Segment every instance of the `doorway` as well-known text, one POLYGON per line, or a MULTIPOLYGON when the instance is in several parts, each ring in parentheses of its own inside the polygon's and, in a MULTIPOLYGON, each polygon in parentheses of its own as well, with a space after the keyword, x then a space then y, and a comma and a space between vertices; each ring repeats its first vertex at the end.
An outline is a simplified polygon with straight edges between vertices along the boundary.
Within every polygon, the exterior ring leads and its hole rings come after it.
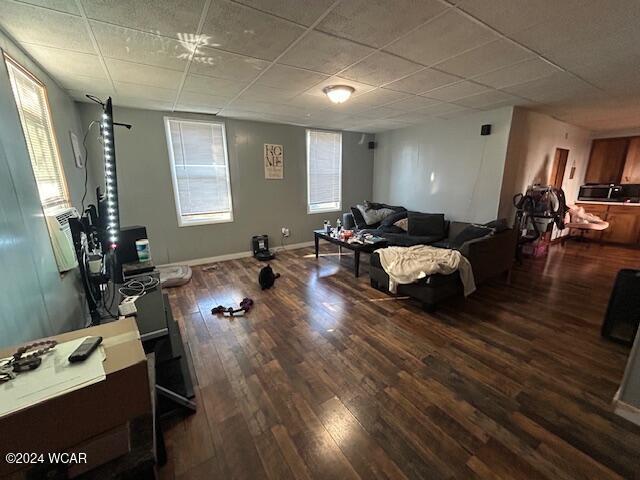
POLYGON ((566 166, 569 153, 569 150, 560 148, 556 148, 556 150, 552 167, 551 173, 548 184, 558 189, 562 188, 562 185, 566 166))

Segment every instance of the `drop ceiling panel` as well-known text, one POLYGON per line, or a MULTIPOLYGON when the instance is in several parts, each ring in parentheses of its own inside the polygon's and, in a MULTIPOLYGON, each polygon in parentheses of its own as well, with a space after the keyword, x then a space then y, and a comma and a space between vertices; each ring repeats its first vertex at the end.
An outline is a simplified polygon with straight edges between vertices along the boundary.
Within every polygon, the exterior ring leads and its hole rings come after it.
POLYGON ((620 62, 604 61, 600 63, 582 66, 574 68, 573 71, 586 81, 607 92, 617 95, 636 95, 640 94, 640 55, 629 55, 624 61, 620 62))
POLYGON ((193 41, 197 32, 198 23, 206 0, 147 0, 125 1, 80 0, 88 18, 152 33, 187 41, 193 41))
POLYGON ((235 54, 204 46, 199 46, 196 51, 189 69, 190 73, 213 76, 219 78, 224 78, 232 80, 247 81, 254 79, 260 72, 269 66, 269 62, 262 60, 237 54, 235 54))
POLYGON ((392 120, 415 124, 418 123, 423 123, 430 119, 430 116, 423 112, 416 111, 412 112, 408 112, 402 113, 394 117, 391 117, 392 120))
POLYGON ((394 108, 390 106, 381 106, 383 107, 378 107, 361 112, 358 116, 364 119, 381 119, 398 116, 405 112, 394 108))
POLYGON ((288 46, 304 32, 303 28, 290 22, 256 10, 224 0, 215 0, 211 5, 202 32, 202 37, 204 44, 224 50, 267 60, 272 60, 285 51, 288 46))
POLYGON ((462 81, 454 84, 446 86, 424 93, 423 95, 429 98, 445 101, 452 101, 473 95, 486 92, 490 90, 489 88, 470 81, 462 81))
POLYGON ((187 91, 183 91, 178 98, 177 107, 178 110, 205 112, 216 113, 221 110, 228 103, 230 99, 209 94, 187 91))
POLYGON ((117 96, 145 99, 166 102, 172 102, 175 100, 177 93, 177 89, 168 89, 150 86, 148 85, 142 85, 126 82, 119 81, 114 83, 117 96))
POLYGON ((120 94, 116 94, 113 98, 113 104, 120 107, 133 108, 147 109, 165 111, 171 111, 173 108, 173 101, 143 97, 137 95, 129 96, 120 94))
MULTIPOLYGON (((618 0, 614 2, 598 0, 589 0, 580 3, 580 7, 562 15, 556 15, 549 20, 513 34, 512 38, 517 41, 522 42, 538 52, 546 55, 555 60, 555 55, 561 52, 576 52, 576 46, 588 47, 592 43, 605 45, 603 50, 615 54, 615 46, 624 47, 618 52, 623 53, 625 46, 634 50, 638 43, 632 40, 638 40, 640 35, 637 24, 640 17, 640 3, 636 0, 618 0), (626 32, 622 38, 618 36, 620 32, 626 32)), ((572 63, 571 54, 564 56, 564 60, 572 63)), ((602 53, 595 49, 594 54, 602 53)), ((567 62, 568 67, 573 66, 567 62)))
POLYGON ((454 109, 450 111, 446 112, 442 114, 436 115, 439 118, 443 119, 450 120, 462 117, 468 115, 475 112, 478 110, 462 108, 458 109, 454 109))
POLYGON ((274 65, 262 74, 256 82, 256 85, 261 85, 281 89, 288 90, 294 94, 299 94, 315 85, 328 79, 329 76, 296 68, 280 65, 274 65))
POLYGON ((251 100, 276 103, 281 102, 287 102, 297 95, 295 94, 297 93, 284 89, 275 88, 263 85, 254 84, 241 94, 240 99, 245 100, 251 100))
POLYGON ((355 130, 359 131, 363 131, 373 133, 379 133, 385 131, 393 130, 403 128, 411 125, 407 122, 403 122, 392 119, 382 119, 361 125, 356 126, 355 130))
POLYGON ((417 110, 439 103, 440 101, 424 97, 414 95, 407 98, 399 101, 388 104, 388 106, 405 112, 409 112, 417 110))
POLYGON ((198 93, 231 99, 239 93, 248 83, 244 82, 243 83, 231 80, 216 78, 208 76, 190 74, 186 77, 182 92, 187 92, 198 93))
POLYGON ((20 43, 29 43, 70 50, 89 53, 95 53, 83 20, 79 17, 66 14, 25 4, 15 3, 7 0, 3 0, 0 4, 0 26, 12 37, 20 43))
POLYGON ((471 108, 483 108, 492 105, 498 104, 502 105, 506 102, 512 102, 512 104, 517 104, 519 99, 516 97, 505 92, 494 90, 490 90, 490 91, 466 97, 456 100, 456 104, 471 108))
POLYGON ((384 49, 427 66, 432 65, 453 56, 498 38, 491 30, 470 20, 455 10, 450 10, 441 16, 419 28, 384 49))
POLYGON ((505 34, 516 32, 549 20, 558 15, 564 15, 582 7, 583 0, 462 0, 457 2, 457 6, 464 11, 490 25, 505 34))
POLYGON ((303 93, 291 99, 287 104, 294 106, 304 109, 308 111, 313 111, 317 112, 327 108, 330 101, 325 95, 314 95, 303 93))
POLYGON ((383 52, 377 52, 344 71, 340 73, 340 75, 353 80, 377 86, 390 82, 420 70, 422 67, 419 65, 396 56, 383 52))
POLYGON ((442 3, 436 0, 344 0, 319 24, 318 29, 345 38, 376 47, 381 47, 442 12, 447 8, 442 3))
POLYGON ((238 2, 289 20, 308 26, 312 24, 333 4, 334 0, 237 0, 238 2))
POLYGON ((24 44, 24 46, 27 52, 51 75, 57 79, 72 80, 74 75, 79 75, 101 79, 106 79, 106 75, 99 59, 98 55, 94 54, 77 52, 37 45, 24 44))
POLYGON ((545 54, 549 59, 570 70, 587 65, 616 61, 623 62, 628 59, 630 53, 637 53, 640 42, 640 30, 635 24, 633 27, 622 30, 617 30, 609 35, 594 35, 586 42, 562 42, 548 49, 545 54))
POLYGON ((539 58, 534 58, 488 73, 477 76, 473 78, 474 81, 494 88, 502 88, 522 83, 551 75, 560 71, 557 67, 539 58))
POLYGON ((150 34, 126 28, 94 22, 90 22, 91 28, 100 47, 100 51, 104 57, 118 59, 181 71, 185 69, 188 61, 195 46, 190 43, 150 34))
POLYGON ((114 59, 106 59, 105 62, 110 75, 113 80, 170 89, 177 89, 182 79, 182 73, 175 70, 165 69, 158 67, 135 63, 114 59))
POLYGON ((582 80, 563 72, 559 73, 529 82, 505 88, 506 92, 537 102, 548 104, 566 103, 572 101, 586 101, 598 98, 602 93, 582 80))
POLYGON ((427 68, 404 78, 393 82, 385 86, 385 88, 398 91, 416 94, 459 81, 459 77, 442 72, 433 69, 427 68))
POLYGON ((79 15, 80 13, 75 0, 20 0, 20 3, 24 3, 39 6, 58 11, 72 14, 79 15))
POLYGON ((112 92, 105 96, 113 95, 113 89, 110 82, 104 73, 102 77, 87 76, 75 74, 66 76, 64 75, 56 75, 57 82, 66 90, 74 90, 81 93, 82 100, 86 100, 85 95, 88 94, 100 96, 100 92, 112 92))
POLYGON ((429 115, 430 116, 439 116, 453 113, 458 112, 465 110, 465 108, 455 104, 444 102, 425 108, 413 113, 429 115))
POLYGON ((278 61, 283 64, 305 68, 329 74, 334 74, 373 52, 372 48, 317 31, 311 31, 278 61))
POLYGON ((518 62, 534 56, 531 52, 505 39, 499 39, 456 56, 434 66, 444 72, 466 78, 492 71, 518 62))

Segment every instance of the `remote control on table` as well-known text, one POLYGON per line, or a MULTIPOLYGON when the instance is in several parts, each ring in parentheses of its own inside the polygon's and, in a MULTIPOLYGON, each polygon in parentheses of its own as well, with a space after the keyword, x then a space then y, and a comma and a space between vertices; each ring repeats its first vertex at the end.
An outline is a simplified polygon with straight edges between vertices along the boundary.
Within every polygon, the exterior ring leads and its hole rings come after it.
POLYGON ((98 336, 96 337, 89 337, 83 341, 81 345, 69 356, 68 360, 72 363, 81 362, 87 359, 95 349, 99 346, 102 341, 102 337, 98 336))

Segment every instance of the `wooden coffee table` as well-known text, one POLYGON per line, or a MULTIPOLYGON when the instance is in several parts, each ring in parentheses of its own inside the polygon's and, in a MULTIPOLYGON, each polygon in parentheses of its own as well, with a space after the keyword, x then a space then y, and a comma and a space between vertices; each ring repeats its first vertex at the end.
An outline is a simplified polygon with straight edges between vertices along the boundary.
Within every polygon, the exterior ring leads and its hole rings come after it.
POLYGON ((314 230, 315 253, 316 259, 319 257, 319 240, 321 239, 339 246, 339 247, 348 249, 354 252, 354 273, 355 277, 359 276, 360 253, 372 254, 376 250, 388 246, 388 242, 385 240, 370 244, 349 243, 340 239, 327 234, 324 230, 314 230))

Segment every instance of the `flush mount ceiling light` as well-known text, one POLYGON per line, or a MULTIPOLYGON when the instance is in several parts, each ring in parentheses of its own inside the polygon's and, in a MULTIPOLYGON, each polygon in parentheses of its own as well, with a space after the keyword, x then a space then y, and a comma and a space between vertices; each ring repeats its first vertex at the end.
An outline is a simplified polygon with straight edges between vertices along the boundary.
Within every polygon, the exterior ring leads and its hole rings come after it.
POLYGON ((345 85, 336 85, 334 86, 328 86, 323 89, 323 91, 328 97, 332 102, 338 104, 347 101, 355 90, 353 87, 345 85))

